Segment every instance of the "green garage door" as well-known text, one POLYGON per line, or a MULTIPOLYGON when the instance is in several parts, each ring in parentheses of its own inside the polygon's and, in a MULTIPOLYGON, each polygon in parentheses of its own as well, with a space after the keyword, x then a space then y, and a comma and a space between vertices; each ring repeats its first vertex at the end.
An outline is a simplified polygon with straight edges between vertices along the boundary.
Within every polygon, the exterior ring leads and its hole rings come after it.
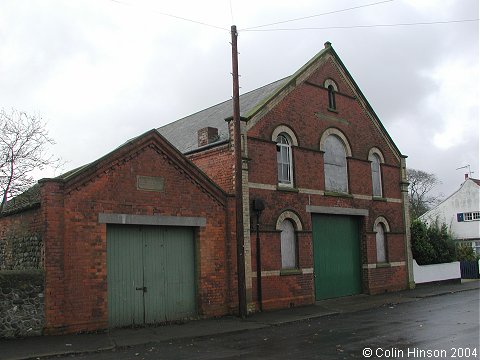
POLYGON ((357 294, 361 292, 361 265, 360 246, 359 227, 358 218, 350 216, 330 215, 322 215, 312 215, 314 255, 315 295, 317 300, 357 294))
POLYGON ((193 228, 186 228, 147 226, 107 225, 107 263, 109 323, 111 327, 150 324, 189 317, 196 313, 195 294, 195 269, 193 228))

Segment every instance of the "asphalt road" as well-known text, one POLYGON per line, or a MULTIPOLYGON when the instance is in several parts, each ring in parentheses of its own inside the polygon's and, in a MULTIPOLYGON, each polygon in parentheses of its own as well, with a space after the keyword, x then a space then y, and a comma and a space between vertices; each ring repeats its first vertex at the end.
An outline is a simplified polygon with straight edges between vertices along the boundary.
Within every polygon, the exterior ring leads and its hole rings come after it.
POLYGON ((60 359, 204 359, 350 359, 354 358, 391 359, 480 359, 479 330, 479 291, 474 290, 423 299, 418 301, 390 306, 354 313, 330 316, 240 333, 217 336, 147 344, 112 351, 60 357, 60 359))

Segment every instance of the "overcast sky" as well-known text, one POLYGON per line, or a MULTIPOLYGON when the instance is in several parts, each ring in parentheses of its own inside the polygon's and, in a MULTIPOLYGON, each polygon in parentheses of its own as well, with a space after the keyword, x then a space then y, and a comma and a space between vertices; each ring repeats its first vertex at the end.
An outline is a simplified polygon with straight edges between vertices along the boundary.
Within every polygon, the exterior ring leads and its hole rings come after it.
MULTIPOLYGON (((0 0, 0 106, 8 110, 13 108, 40 116, 48 122, 49 133, 56 141, 53 151, 67 161, 66 170, 88 163, 110 151, 130 138, 230 98, 232 93, 231 72, 230 26, 235 23, 239 30, 239 62, 241 94, 292 74, 323 48, 324 41, 330 41, 403 154, 408 155, 407 166, 436 174, 444 182, 437 190, 447 196, 462 183, 466 169, 455 170, 469 164, 475 178, 479 178, 479 0, 243 0, 165 1, 141 0, 0 0), (262 27, 258 26, 306 17, 310 18, 262 27), (428 25, 400 25, 400 24, 448 22, 428 25), (166 14, 196 21, 186 21, 166 14)), ((46 172, 41 177, 54 175, 46 172)))

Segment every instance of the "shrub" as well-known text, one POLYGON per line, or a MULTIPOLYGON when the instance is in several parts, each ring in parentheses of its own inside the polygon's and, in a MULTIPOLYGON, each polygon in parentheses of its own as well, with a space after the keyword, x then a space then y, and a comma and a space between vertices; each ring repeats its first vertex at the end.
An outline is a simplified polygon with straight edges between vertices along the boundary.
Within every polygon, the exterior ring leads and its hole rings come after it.
POLYGON ((472 247, 468 244, 464 243, 460 243, 456 248, 456 257, 457 261, 474 261, 478 260, 472 247))
POLYGON ((419 265, 424 265, 442 263, 451 262, 455 260, 455 248, 452 237, 445 223, 440 226, 436 223, 429 226, 419 220, 415 220, 412 224, 411 228, 412 250, 413 257, 419 265))

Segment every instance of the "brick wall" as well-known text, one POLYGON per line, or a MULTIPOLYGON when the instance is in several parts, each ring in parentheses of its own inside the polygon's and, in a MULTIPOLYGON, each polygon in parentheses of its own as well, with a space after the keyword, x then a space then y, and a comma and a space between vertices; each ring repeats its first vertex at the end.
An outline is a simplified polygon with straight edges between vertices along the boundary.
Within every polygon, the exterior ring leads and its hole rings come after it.
POLYGON ((228 144, 217 147, 201 152, 188 155, 188 158, 218 185, 225 191, 231 194, 234 190, 234 184, 233 182, 235 161, 233 152, 228 144))
MULTIPOLYGON (((304 227, 304 231, 299 238, 299 269, 313 269, 313 247, 311 233, 311 214, 306 212, 306 205, 367 209, 370 215, 362 218, 361 242, 363 290, 366 294, 403 289, 407 286, 403 212, 401 189, 400 159, 396 155, 346 83, 342 74, 329 60, 307 79, 310 84, 304 83, 298 86, 256 123, 248 132, 249 180, 252 185, 249 198, 260 197, 267 203, 261 221, 264 230, 273 231, 279 215, 286 210, 291 210, 298 215, 304 227), (325 194, 323 153, 320 149, 320 141, 323 131, 333 127, 342 132, 347 139, 353 155, 347 159, 349 190, 350 196, 332 196, 325 194), (298 139, 298 147, 293 147, 294 181, 294 192, 275 189, 277 184, 276 144, 272 140, 272 134, 279 125, 288 126, 298 139), (391 229, 387 236, 387 249, 390 266, 376 267, 376 251, 374 223, 379 216, 385 217, 391 229), (380 149, 385 160, 381 167, 383 199, 372 199, 371 165, 367 157, 372 146, 380 149), (322 86, 325 78, 332 78, 337 84, 340 92, 336 94, 337 111, 329 111, 327 91, 322 86)), ((291 304, 313 301, 313 275, 301 274, 286 276, 270 275, 281 268, 280 239, 279 233, 262 233, 262 270, 271 273, 261 281, 264 288, 264 306, 271 308, 283 308, 291 304)), ((256 256, 252 256, 253 264, 256 256)))
POLYGON ((86 331, 106 328, 108 324, 106 249, 106 225, 98 222, 98 213, 113 213, 137 215, 161 215, 191 217, 206 217, 207 225, 198 229, 196 237, 198 297, 198 314, 213 316, 229 313, 230 297, 229 280, 230 274, 227 268, 227 217, 224 204, 212 197, 200 181, 191 177, 170 159, 150 145, 139 149, 134 148, 115 159, 106 159, 96 165, 96 169, 63 184, 48 180, 42 183, 42 198, 45 198, 48 210, 43 212, 48 225, 46 245, 46 269, 47 273, 46 288, 46 332, 53 333, 86 331), (164 177, 164 192, 137 190, 137 175, 164 177))

